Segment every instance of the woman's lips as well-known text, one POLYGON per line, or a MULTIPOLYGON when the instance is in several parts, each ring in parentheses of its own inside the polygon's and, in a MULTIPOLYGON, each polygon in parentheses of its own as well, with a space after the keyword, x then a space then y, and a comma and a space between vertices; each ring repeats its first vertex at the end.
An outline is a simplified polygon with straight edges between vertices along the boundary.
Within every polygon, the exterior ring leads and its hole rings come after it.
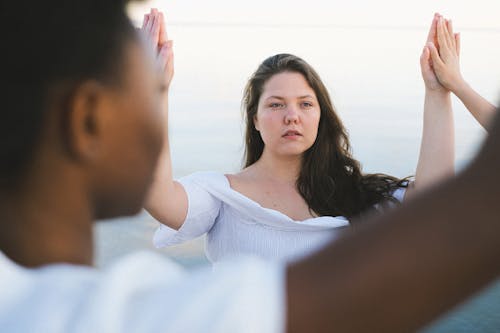
POLYGON ((297 138, 302 136, 300 132, 292 130, 288 131, 287 131, 281 136, 288 139, 292 139, 297 138))

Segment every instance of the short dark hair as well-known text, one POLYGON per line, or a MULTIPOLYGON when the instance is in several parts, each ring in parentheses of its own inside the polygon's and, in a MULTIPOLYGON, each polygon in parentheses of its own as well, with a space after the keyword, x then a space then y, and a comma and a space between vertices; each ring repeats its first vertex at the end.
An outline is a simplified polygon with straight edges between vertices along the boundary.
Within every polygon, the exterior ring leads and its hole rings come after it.
POLYGON ((107 83, 116 83, 123 63, 123 51, 126 40, 135 34, 134 29, 125 12, 126 0, 55 0, 47 1, 35 0, 27 1, 1 0, 0 9, 0 31, 2 31, 2 55, 0 78, 0 189, 15 185, 24 172, 34 154, 41 131, 47 109, 47 104, 51 89, 57 85, 74 85, 88 79, 94 79, 107 83))

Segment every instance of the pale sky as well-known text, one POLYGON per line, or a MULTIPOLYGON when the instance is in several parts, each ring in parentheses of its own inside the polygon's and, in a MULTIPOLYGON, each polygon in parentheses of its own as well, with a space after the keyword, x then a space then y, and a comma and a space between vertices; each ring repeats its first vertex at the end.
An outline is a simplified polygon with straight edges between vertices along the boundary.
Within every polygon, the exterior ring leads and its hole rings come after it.
MULTIPOLYGON (((243 88, 248 78, 262 60, 273 54, 285 52, 300 56, 312 65, 320 74, 328 89, 341 117, 349 130, 355 153, 368 170, 403 176, 414 173, 420 140, 423 96, 424 92, 420 71, 419 59, 434 12, 439 12, 452 20, 456 32, 461 32, 462 47, 461 60, 462 73, 468 82, 482 95, 494 103, 498 100, 500 88, 500 0, 411 0, 350 1, 346 0, 254 0, 250 1, 224 0, 151 0, 131 5, 128 12, 137 26, 151 7, 156 7, 165 13, 169 38, 174 40, 175 64, 175 75, 170 98, 171 108, 170 117, 172 145, 177 149, 175 174, 182 175, 198 170, 228 170, 228 165, 239 166, 241 155, 241 120, 239 111, 243 88), (213 158, 199 158, 199 135, 204 137, 206 151, 217 155, 213 158), (388 164, 397 154, 400 158, 388 164)), ((469 159, 484 133, 458 100, 454 98, 456 129, 457 160, 462 164, 469 159)))
POLYGON ((142 14, 151 7, 156 7, 164 11, 171 24, 193 23, 254 24, 307 24, 328 24, 339 25, 417 27, 426 26, 431 19, 434 12, 438 11, 453 19, 456 25, 464 29, 500 29, 500 0, 482 0, 468 1, 446 0, 439 1, 433 0, 403 1, 399 0, 381 0, 377 1, 363 0, 354 1, 338 0, 259 0, 247 1, 213 0, 209 1, 193 0, 151 0, 144 1, 139 5, 135 4, 131 6, 131 15, 136 22, 142 20, 142 14))

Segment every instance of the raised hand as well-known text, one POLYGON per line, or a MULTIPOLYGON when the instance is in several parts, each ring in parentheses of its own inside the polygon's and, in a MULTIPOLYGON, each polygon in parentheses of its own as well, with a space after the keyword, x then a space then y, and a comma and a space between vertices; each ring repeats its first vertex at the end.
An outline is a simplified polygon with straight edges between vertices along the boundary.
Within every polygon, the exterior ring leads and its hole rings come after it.
POLYGON ((465 83, 462 77, 460 70, 459 55, 460 57, 460 36, 458 33, 454 33, 451 20, 445 20, 442 16, 438 16, 436 24, 437 46, 435 41, 428 41, 426 47, 430 55, 432 62, 432 67, 437 78, 440 84, 449 90, 455 93, 465 83))
POLYGON ((166 86, 169 87, 173 77, 174 72, 173 55, 173 41, 168 39, 167 31, 163 13, 154 8, 153 8, 149 14, 145 14, 141 30, 146 38, 152 49, 156 55, 158 63, 162 71, 164 71, 164 77, 166 86))
POLYGON ((428 90, 437 91, 448 91, 439 81, 434 71, 429 46, 427 45, 432 44, 439 48, 437 36, 437 30, 438 20, 440 19, 440 15, 436 13, 434 16, 428 35, 427 40, 420 58, 421 71, 425 86, 428 90))
POLYGON ((436 13, 432 22, 424 49, 420 58, 421 70, 426 89, 424 103, 424 120, 422 138, 419 158, 415 175, 415 179, 414 186, 407 190, 406 196, 407 198, 420 191, 454 174, 454 128, 450 89, 441 82, 436 69, 435 63, 431 56, 431 51, 429 45, 433 45, 436 51, 441 47, 438 31, 439 23, 442 17, 436 13))

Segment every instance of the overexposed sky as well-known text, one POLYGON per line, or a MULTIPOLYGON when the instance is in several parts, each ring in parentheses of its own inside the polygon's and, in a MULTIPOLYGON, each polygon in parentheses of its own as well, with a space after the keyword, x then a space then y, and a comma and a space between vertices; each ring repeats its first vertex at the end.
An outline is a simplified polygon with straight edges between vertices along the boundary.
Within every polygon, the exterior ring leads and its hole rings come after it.
POLYGON ((151 7, 156 7, 164 11, 171 24, 202 23, 241 24, 274 24, 299 25, 318 24, 358 26, 379 26, 416 27, 427 26, 434 12, 438 11, 451 18, 461 27, 465 29, 500 29, 500 1, 494 0, 459 1, 455 0, 420 0, 416 1, 386 0, 373 1, 367 0, 350 1, 342 0, 258 0, 248 1, 214 0, 209 1, 195 0, 151 0, 131 5, 131 14, 134 20, 140 21, 143 13, 151 7))

